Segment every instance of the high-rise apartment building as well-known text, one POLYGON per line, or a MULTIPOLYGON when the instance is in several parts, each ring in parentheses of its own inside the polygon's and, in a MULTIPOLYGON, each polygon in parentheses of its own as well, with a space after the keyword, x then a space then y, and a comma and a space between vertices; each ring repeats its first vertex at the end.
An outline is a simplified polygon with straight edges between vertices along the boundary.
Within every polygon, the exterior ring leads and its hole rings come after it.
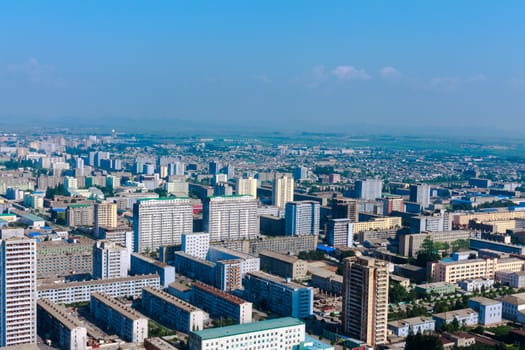
POLYGON ((93 205, 89 204, 85 204, 81 203, 82 204, 70 204, 66 209, 66 217, 68 226, 74 227, 89 226, 93 226, 94 222, 94 214, 93 205))
POLYGON ((99 227, 112 228, 117 228, 117 204, 108 202, 103 202, 99 203, 94 203, 94 222, 95 230, 98 234, 99 227))
POLYGON ((351 247, 353 244, 353 225, 348 218, 343 218, 339 219, 334 219, 330 220, 328 224, 327 239, 328 243, 332 246, 338 246, 351 247))
POLYGON ((247 177, 249 178, 239 178, 237 181, 237 185, 236 190, 238 195, 249 195, 253 197, 257 197, 257 180, 252 177, 247 177))
POLYGON ((210 234, 210 241, 229 240, 236 240, 252 238, 258 235, 257 202, 255 198, 246 195, 225 196, 210 197, 205 200, 203 210, 203 220, 204 230, 210 234))
POLYGON ((210 237, 209 233, 198 232, 200 233, 183 233, 182 236, 181 251, 187 254, 201 259, 205 259, 207 255, 209 247, 210 237))
POLYGON ((346 198, 334 198, 332 202, 332 218, 335 219, 346 219, 346 218, 350 219, 350 222, 359 222, 358 209, 358 204, 356 199, 346 198))
POLYGON ((275 176, 273 184, 272 197, 272 204, 280 208, 284 208, 286 203, 294 200, 294 182, 293 178, 285 175, 279 177, 275 176))
POLYGON ((344 276, 343 307, 343 332, 350 337, 364 341, 368 346, 374 346, 386 343, 387 337, 388 297, 389 281, 389 274, 386 262, 367 257, 351 257, 345 259, 344 276))
POLYGON ((106 241, 98 241, 94 244, 93 251, 93 277, 96 279, 102 279, 111 278, 126 277, 130 268, 130 255, 126 247, 121 246, 111 241, 104 240, 106 241))
POLYGON ((161 198, 157 199, 141 199, 136 202, 133 207, 134 237, 134 252, 143 252, 147 250, 154 251, 162 245, 176 245, 181 243, 181 233, 193 233, 193 208, 190 199, 180 198, 161 198))
POLYGON ((419 184, 415 185, 410 185, 410 201, 416 203, 421 204, 422 208, 428 208, 430 204, 430 185, 428 184, 419 184))
POLYGON ((382 193, 382 187, 383 183, 381 179, 367 179, 365 180, 357 180, 355 184, 355 194, 356 198, 360 199, 369 200, 374 200, 381 197, 382 193))
POLYGON ((37 274, 36 247, 36 242, 30 239, 14 237, 0 240, 0 347, 13 346, 36 342, 36 311, 37 295, 36 278, 37 274))
POLYGON ((312 235, 319 235, 320 215, 320 204, 315 201, 297 201, 295 202, 290 202, 286 203, 285 212, 285 234, 289 236, 312 235))

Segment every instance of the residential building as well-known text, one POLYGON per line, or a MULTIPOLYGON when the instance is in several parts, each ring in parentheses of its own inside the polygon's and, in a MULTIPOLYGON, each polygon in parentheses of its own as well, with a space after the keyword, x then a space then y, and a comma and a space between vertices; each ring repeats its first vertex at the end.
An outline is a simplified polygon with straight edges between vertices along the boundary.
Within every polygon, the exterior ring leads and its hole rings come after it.
POLYGON ((461 280, 483 278, 494 279, 496 271, 501 271, 518 272, 523 269, 524 261, 516 258, 507 258, 499 259, 496 258, 492 259, 475 259, 460 261, 443 261, 431 264, 430 274, 436 282, 442 281, 455 283, 461 280))
POLYGON ((133 205, 134 241, 134 251, 140 253, 151 251, 156 251, 161 245, 175 245, 181 243, 181 237, 182 233, 189 233, 193 232, 193 208, 190 199, 180 198, 161 198, 157 199, 140 199, 133 205))
POLYGON ((201 259, 205 259, 208 252, 210 241, 210 237, 209 233, 200 232, 198 233, 182 233, 182 240, 181 251, 187 254, 201 259))
POLYGON ((284 208, 286 203, 294 201, 294 181, 292 177, 285 175, 278 177, 277 174, 274 178, 272 192, 272 205, 280 208, 284 208))
POLYGON ((508 319, 506 320, 516 321, 520 318, 522 313, 525 312, 525 293, 517 293, 519 294, 508 295, 500 298, 499 300, 502 304, 502 314, 503 318, 508 319))
POLYGON ((332 202, 332 219, 348 219, 352 222, 359 222, 358 204, 356 199, 346 198, 334 198, 332 202))
POLYGON ((387 328, 392 331, 396 336, 402 337, 406 337, 410 334, 414 334, 421 333, 421 334, 430 333, 435 331, 435 320, 429 317, 416 317, 388 322, 387 328))
POLYGON ((95 231, 99 232, 98 231, 100 227, 111 228, 117 228, 117 204, 108 202, 94 203, 94 221, 95 231))
POLYGON ((462 240, 466 240, 470 239, 471 231, 465 230, 453 230, 455 231, 435 232, 427 232, 407 234, 403 234, 399 235, 399 243, 398 254, 405 256, 417 256, 417 254, 421 249, 422 245, 426 238, 430 239, 434 242, 446 243, 450 244, 455 241, 462 240))
POLYGON ((25 238, 14 237, 0 240, 0 347, 13 346, 32 343, 36 343, 36 334, 37 330, 36 317, 36 280, 37 274, 36 241, 25 238))
POLYGON ((282 254, 270 251, 264 251, 259 254, 260 262, 260 266, 263 271, 286 278, 290 278, 293 280, 301 280, 305 279, 307 272, 307 262, 294 256, 282 254))
POLYGON ((364 341, 371 347, 386 343, 387 331, 388 301, 389 279, 389 273, 386 261, 365 257, 351 257, 345 259, 344 274, 343 308, 342 310, 343 332, 350 337, 364 341))
POLYGON ((133 275, 156 274, 160 275, 160 281, 161 287, 166 288, 175 281, 175 268, 172 266, 147 256, 136 253, 132 253, 130 263, 130 274, 133 275))
POLYGON ((37 302, 37 316, 38 334, 44 339, 49 339, 63 350, 87 350, 87 329, 78 318, 71 315, 71 312, 61 305, 55 304, 45 298, 37 302))
POLYGON ((160 288, 160 279, 158 275, 144 275, 140 276, 131 276, 119 278, 115 278, 100 280, 94 280, 78 282, 58 283, 51 283, 43 284, 38 286, 38 299, 48 298, 52 303, 63 304, 69 304, 89 301, 92 293, 97 292, 105 293, 114 297, 132 297, 136 298, 140 296, 144 287, 148 286, 156 288, 160 288))
POLYGON ((237 195, 233 196, 225 196, 209 197, 204 201, 203 212, 203 230, 209 233, 211 241, 230 240, 239 240, 253 238, 259 234, 259 228, 257 214, 257 200, 253 197, 246 195, 237 195))
POLYGON ((410 185, 409 189, 410 193, 410 202, 414 202, 420 204, 423 209, 428 208, 430 204, 430 185, 428 184, 419 184, 415 185, 410 185))
POLYGON ((502 321, 502 301, 497 301, 483 297, 473 297, 468 300, 468 307, 471 308, 477 312, 479 316, 478 323, 482 325, 491 325, 499 323, 502 321))
POLYGON ((257 322, 203 330, 190 333, 189 346, 189 350, 221 350, 230 347, 233 349, 270 349, 293 350, 305 339, 305 324, 296 318, 286 317, 257 322))
POLYGON ((239 259, 231 259, 229 260, 220 260, 216 261, 215 270, 215 286, 221 290, 226 291, 232 291, 236 290, 241 289, 242 285, 242 280, 241 267, 242 261, 239 259))
POLYGON ((252 303, 244 300, 236 296, 232 295, 212 286, 197 281, 192 283, 193 294, 191 300, 194 305, 198 305, 212 317, 215 318, 230 318, 237 323, 241 324, 252 322, 252 303))
POLYGON ((239 195, 248 195, 253 197, 257 197, 257 180, 252 177, 247 177, 249 178, 241 178, 237 179, 237 183, 236 192, 239 195))
POLYGON ((243 280, 244 288, 244 295, 247 300, 264 307, 282 316, 290 316, 298 318, 306 318, 313 314, 313 288, 304 286, 304 285, 290 281, 286 279, 260 271, 255 271, 247 274, 243 280))
POLYGON ((319 235, 320 211, 320 203, 313 201, 297 201, 295 202, 288 202, 285 206, 285 235, 289 236, 312 235, 319 235))
POLYGON ((335 246, 340 246, 349 247, 353 246, 353 225, 350 219, 346 218, 341 218, 339 219, 333 219, 329 220, 328 225, 328 229, 326 237, 329 245, 334 247, 335 246))
POLYGON ((499 281, 504 284, 516 289, 523 288, 525 287, 525 271, 514 272, 498 271, 495 275, 495 279, 499 281))
POLYGON ((215 285, 215 269, 216 263, 202 259, 192 256, 180 251, 174 252, 174 266, 177 273, 182 274, 193 279, 196 279, 206 284, 215 285))
POLYGON ((260 258, 252 255, 248 254, 232 249, 225 248, 223 247, 213 246, 209 248, 207 258, 209 261, 216 262, 220 260, 240 260, 241 278, 247 273, 260 270, 260 258))
POLYGON ((130 268, 130 253, 126 248, 111 241, 105 240, 95 242, 93 249, 93 278, 98 279, 116 278, 121 277, 126 277, 130 268))
POLYGON ((92 274, 93 262, 93 244, 91 240, 85 239, 67 239, 69 240, 49 241, 44 241, 37 243, 37 279, 59 277, 74 274, 92 274))
POLYGON ((471 308, 466 308, 464 309, 456 310, 435 314, 432 316, 436 323, 436 328, 440 328, 442 324, 448 324, 452 323, 455 318, 461 326, 474 326, 478 325, 478 320, 479 316, 477 312, 471 308))
POLYGON ((66 211, 67 225, 73 227, 90 226, 94 226, 94 212, 93 205, 89 204, 72 204, 67 207, 66 211))
POLYGON ((355 194, 356 198, 360 199, 369 200, 375 200, 381 198, 382 192, 383 181, 380 179, 368 179, 364 180, 357 180, 355 184, 355 194))
POLYGON ((204 311, 186 302, 156 288, 145 287, 142 292, 142 307, 146 313, 154 317, 158 321, 167 325, 181 332, 188 333, 204 329, 204 321, 207 317, 204 311))
POLYGON ((96 292, 91 294, 91 298, 89 303, 91 315, 102 324, 102 328, 116 333, 119 337, 128 342, 137 343, 143 343, 148 336, 148 319, 130 307, 118 301, 112 297, 103 293, 96 292))

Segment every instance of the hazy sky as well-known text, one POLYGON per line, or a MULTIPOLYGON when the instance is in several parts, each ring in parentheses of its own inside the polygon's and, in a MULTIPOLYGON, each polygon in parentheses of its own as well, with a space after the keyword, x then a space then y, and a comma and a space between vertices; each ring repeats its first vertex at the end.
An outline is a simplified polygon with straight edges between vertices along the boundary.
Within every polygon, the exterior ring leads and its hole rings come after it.
POLYGON ((0 123, 26 119, 46 121, 65 118, 106 121, 147 118, 233 124, 239 121, 241 126, 313 130, 350 130, 382 124, 397 129, 410 125, 444 129, 453 126, 508 130, 525 129, 525 1, 425 0, 263 1, 21 1, 0 1, 0 123))

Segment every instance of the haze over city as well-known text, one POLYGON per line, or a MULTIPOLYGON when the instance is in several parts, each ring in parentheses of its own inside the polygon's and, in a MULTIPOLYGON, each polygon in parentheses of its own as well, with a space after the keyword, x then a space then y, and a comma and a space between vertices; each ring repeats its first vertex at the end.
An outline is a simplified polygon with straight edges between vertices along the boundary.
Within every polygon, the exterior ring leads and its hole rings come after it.
POLYGON ((506 1, 504 5, 490 1, 445 2, 441 1, 332 1, 328 3, 308 1, 137 2, 121 1, 107 2, 25 1, 0 4, 0 124, 7 125, 23 121, 46 125, 83 125, 112 123, 121 128, 127 124, 139 126, 147 119, 149 128, 172 128, 170 121, 187 127, 237 129, 286 130, 413 133, 419 131, 444 133, 453 128, 457 134, 488 134, 493 131, 515 133, 525 126, 525 67, 525 4, 521 1, 506 1))

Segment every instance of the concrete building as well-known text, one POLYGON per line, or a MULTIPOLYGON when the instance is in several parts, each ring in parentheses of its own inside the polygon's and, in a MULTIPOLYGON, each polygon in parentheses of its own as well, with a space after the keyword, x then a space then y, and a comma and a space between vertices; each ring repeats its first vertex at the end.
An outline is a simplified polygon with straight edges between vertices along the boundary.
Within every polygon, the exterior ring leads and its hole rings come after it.
POLYGON ((157 199, 140 199, 133 205, 134 239, 134 251, 140 253, 147 251, 156 251, 161 245, 176 245, 181 243, 181 237, 182 233, 189 233, 193 232, 193 208, 190 199, 174 198, 161 198, 157 199))
POLYGON ((256 271, 246 275, 243 281, 244 287, 244 295, 247 300, 259 305, 262 305, 281 316, 290 316, 298 318, 306 318, 313 314, 313 288, 298 283, 292 282, 286 279, 260 271, 256 271))
POLYGON ((329 245, 334 247, 335 246, 340 246, 349 247, 353 246, 353 225, 349 218, 342 218, 338 219, 333 219, 329 220, 328 225, 328 229, 326 237, 329 245))
POLYGON ((434 242, 447 243, 449 244, 455 241, 460 240, 468 240, 471 235, 471 231, 463 230, 454 230, 456 231, 436 232, 430 232, 407 234, 403 234, 399 235, 399 241, 398 254, 405 256, 417 256, 417 254, 421 249, 423 243, 426 238, 430 239, 434 242))
POLYGON ((477 312, 471 308, 449 311, 432 315, 433 319, 436 321, 436 326, 439 330, 442 324, 450 324, 455 319, 458 321, 460 326, 475 326, 478 324, 478 320, 479 316, 477 312))
POLYGON ((232 291, 236 290, 241 289, 242 285, 242 280, 241 267, 242 261, 239 259, 231 259, 229 260, 220 260, 216 261, 215 270, 215 286, 221 290, 226 291, 232 291))
POLYGON ((164 187, 167 192, 167 193, 175 195, 177 197, 188 197, 189 195, 189 183, 182 181, 171 181, 165 183, 164 187))
POLYGON ((193 294, 191 300, 194 305, 198 305, 212 317, 215 318, 230 318, 237 323, 241 324, 252 322, 252 303, 247 301, 209 285, 197 281, 192 283, 193 294))
POLYGON ((166 288, 175 281, 175 267, 146 256, 136 253, 131 253, 130 270, 130 275, 158 274, 160 278, 160 283, 161 287, 166 288))
POLYGON ((103 202, 99 203, 94 203, 94 221, 95 231, 98 231, 100 227, 113 228, 117 228, 117 204, 108 202, 103 202))
POLYGON ((260 262, 260 266, 262 270, 285 278, 289 278, 293 280, 301 280, 305 279, 307 272, 307 262, 294 256, 282 254, 270 251, 264 251, 259 254, 260 262))
POLYGON ((342 317, 343 332, 350 337, 364 341, 371 347, 386 343, 387 331, 388 301, 389 279, 389 272, 386 262, 366 257, 353 257, 345 259, 344 274, 344 283, 342 317))
POLYGON ((216 263, 202 259, 197 258, 180 251, 176 251, 174 255, 174 266, 177 273, 182 274, 193 279, 196 279, 206 284, 215 285, 215 269, 216 263))
POLYGON ((517 321, 520 316, 525 310, 525 293, 517 293, 519 294, 508 295, 500 298, 499 300, 502 304, 502 315, 505 319, 513 321, 517 321))
POLYGON ((383 181, 379 179, 368 179, 364 180, 357 180, 355 184, 355 192, 356 198, 360 199, 369 200, 375 200, 381 198, 382 192, 383 181))
POLYGON ((499 259, 496 258, 492 259, 474 259, 462 261, 439 262, 431 264, 430 274, 437 283, 442 281, 455 283, 461 280, 483 278, 494 279, 496 271, 520 272, 523 269, 524 261, 516 258, 509 258, 499 259))
POLYGON ((147 287, 142 290, 142 307, 147 314, 154 316, 156 320, 184 333, 188 333, 204 329, 204 321, 207 317, 206 313, 202 310, 186 302, 156 288, 147 287))
POLYGON ((73 227, 90 226, 94 226, 94 212, 93 205, 89 204, 72 204, 67 207, 66 211, 67 225, 73 227))
POLYGON ((87 350, 87 331, 85 326, 83 326, 80 320, 72 315, 65 307, 55 304, 46 299, 42 299, 37 302, 37 316, 38 334, 44 339, 49 339, 63 350, 87 350))
POLYGON ((334 272, 321 268, 309 267, 307 272, 311 273, 311 285, 315 288, 319 288, 321 291, 339 296, 343 295, 343 276, 339 275, 334 272))
POLYGON ((210 237, 209 233, 200 232, 198 233, 182 233, 182 240, 181 251, 191 256, 197 257, 201 259, 205 259, 207 255, 209 247, 210 241, 210 237))
POLYGON ((352 222, 359 222, 358 204, 356 199, 344 198, 334 198, 332 202, 332 219, 348 219, 352 222))
POLYGON ((469 279, 461 281, 458 281, 457 284, 461 289, 468 292, 481 291, 484 289, 489 289, 493 287, 495 282, 493 279, 479 278, 477 279, 469 279))
POLYGON ((236 196, 227 196, 209 197, 204 201, 203 212, 203 230, 209 233, 211 241, 230 240, 239 240, 253 238, 259 234, 259 228, 257 214, 257 201, 254 197, 246 195, 236 196))
POLYGON ((208 261, 217 262, 221 260, 239 260, 241 264, 241 277, 244 277, 247 273, 260 270, 260 258, 255 256, 231 249, 215 246, 209 248, 207 257, 208 261))
POLYGON ((105 241, 98 241, 94 244, 93 251, 93 278, 100 279, 126 277, 130 268, 130 253, 126 248, 111 241, 103 240, 105 241))
POLYGON ((456 292, 456 287, 454 283, 442 282, 433 282, 435 283, 420 284, 415 287, 415 291, 420 295, 443 295, 452 294, 456 292))
POLYGON ((478 323, 482 325, 491 325, 499 323, 502 321, 502 303, 499 301, 497 301, 483 297, 473 297, 468 300, 468 307, 471 308, 477 312, 479 316, 478 323))
POLYGON ((294 182, 293 178, 285 175, 279 177, 275 176, 273 183, 272 192, 272 205, 280 208, 284 208, 286 203, 294 201, 294 182))
POLYGON ((435 331, 435 320, 429 317, 415 317, 413 318, 403 319, 395 321, 388 322, 387 328, 392 331, 396 336, 402 337, 406 337, 410 334, 414 334, 421 333, 421 334, 430 333, 435 331))
POLYGON ((293 350, 305 339, 305 324, 299 320, 289 317, 285 317, 257 322, 217 328, 212 328, 191 333, 189 341, 189 350, 221 350, 229 347, 232 349, 270 349, 293 350))
POLYGON ((414 202, 420 204, 423 209, 428 208, 430 204, 430 185, 428 184, 419 184, 415 185, 410 185, 409 189, 410 193, 410 202, 414 202))
POLYGON ((525 246, 522 245, 512 244, 509 242, 499 242, 490 240, 475 238, 471 238, 469 242, 471 250, 472 249, 478 250, 483 249, 489 249, 495 251, 506 252, 504 253, 514 254, 525 255, 525 246))
POLYGON ((499 281, 504 284, 516 289, 523 288, 525 287, 525 271, 514 272, 498 271, 495 275, 495 279, 499 281))
POLYGON ((251 196, 255 198, 257 197, 257 180, 252 177, 247 177, 249 178, 241 178, 237 179, 237 183, 236 190, 237 195, 247 195, 251 196))
POLYGON ((130 307, 118 301, 112 297, 103 293, 96 292, 91 294, 90 305, 90 313, 102 324, 102 328, 116 333, 119 337, 128 342, 137 343, 143 343, 148 336, 148 319, 130 307))
POLYGON ((36 317, 36 279, 37 271, 36 248, 36 241, 25 238, 12 237, 14 238, 0 239, 0 347, 11 346, 17 346, 23 344, 36 343, 36 334, 37 330, 36 317))
POLYGON ((53 283, 43 284, 38 286, 38 299, 48 298, 51 302, 59 304, 69 304, 89 301, 92 293, 99 292, 107 294, 113 297, 132 297, 136 298, 140 296, 144 287, 149 286, 155 288, 160 288, 160 279, 158 275, 145 275, 141 276, 133 276, 100 280, 94 280, 78 282, 58 283, 53 283))
POLYGON ((70 240, 50 241, 44 241, 37 244, 37 279, 59 277, 74 274, 92 274, 93 260, 93 244, 91 240, 83 239, 68 239, 70 240))
POLYGON ((285 206, 285 235, 289 236, 312 235, 319 235, 320 215, 320 203, 313 201, 297 201, 295 202, 287 202, 285 206))

